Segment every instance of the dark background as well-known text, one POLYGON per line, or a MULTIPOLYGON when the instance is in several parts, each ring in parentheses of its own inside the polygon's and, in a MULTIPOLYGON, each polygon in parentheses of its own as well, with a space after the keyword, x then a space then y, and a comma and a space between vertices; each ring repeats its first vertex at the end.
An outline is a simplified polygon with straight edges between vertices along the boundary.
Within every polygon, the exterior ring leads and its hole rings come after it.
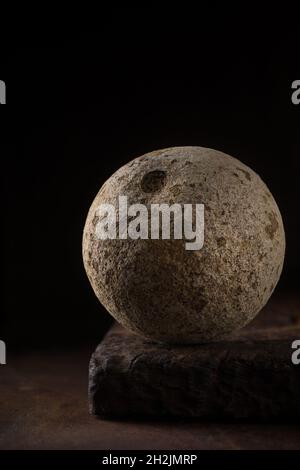
POLYGON ((85 33, 58 35, 54 29, 47 35, 24 34, 7 36, 1 59, 0 78, 7 84, 7 105, 1 108, 1 174, 3 191, 2 228, 3 276, 4 294, 2 298, 0 336, 11 347, 76 344, 86 341, 97 344, 111 320, 94 295, 84 272, 81 255, 81 237, 87 211, 100 186, 119 166, 148 151, 170 146, 195 145, 214 148, 229 153, 254 169, 268 185, 282 212, 287 238, 286 263, 277 289, 298 288, 300 261, 298 242, 299 236, 300 107, 291 103, 291 82, 300 78, 298 42, 292 25, 283 23, 280 13, 275 17, 255 15, 252 20, 247 11, 241 11, 239 16, 216 14, 206 16, 199 10, 180 10, 164 11, 145 8, 120 8, 99 13, 97 28, 85 33))

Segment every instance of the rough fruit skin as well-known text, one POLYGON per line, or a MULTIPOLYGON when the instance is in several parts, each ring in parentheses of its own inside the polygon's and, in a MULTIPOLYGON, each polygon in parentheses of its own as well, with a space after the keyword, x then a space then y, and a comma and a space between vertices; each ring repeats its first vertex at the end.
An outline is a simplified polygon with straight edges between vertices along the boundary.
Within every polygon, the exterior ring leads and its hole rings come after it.
POLYGON ((83 258, 86 272, 97 297, 114 318, 125 327, 147 339, 170 343, 196 343, 217 340, 251 321, 266 303, 278 282, 283 266, 285 247, 285 237, 281 214, 270 191, 257 174, 238 160, 219 151, 200 147, 173 147, 145 154, 122 167, 107 180, 98 193, 88 213, 83 236, 83 258), (204 247, 197 251, 185 251, 185 240, 98 240, 95 235, 97 220, 96 208, 103 203, 118 205, 118 195, 128 195, 128 204, 142 203, 148 206, 152 203, 205 203, 205 217, 204 247))

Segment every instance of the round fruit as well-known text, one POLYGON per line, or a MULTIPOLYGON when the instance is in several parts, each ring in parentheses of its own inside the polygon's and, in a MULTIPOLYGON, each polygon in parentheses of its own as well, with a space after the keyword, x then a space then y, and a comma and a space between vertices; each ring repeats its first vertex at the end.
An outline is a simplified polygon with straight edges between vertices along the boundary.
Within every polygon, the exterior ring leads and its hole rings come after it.
POLYGON ((198 343, 218 339, 249 322, 264 306, 273 291, 282 271, 285 248, 285 237, 281 215, 272 194, 257 174, 238 160, 218 151, 200 147, 175 147, 152 152, 135 159, 121 168, 107 180, 97 195, 90 209, 85 226, 83 240, 83 258, 86 271, 95 293, 100 301, 117 321, 130 330, 148 339, 170 343, 198 343), (119 196, 127 197, 128 206, 139 203, 150 209, 152 204, 193 204, 204 204, 204 243, 202 248, 197 250, 186 249, 186 239, 174 239, 171 223, 171 239, 150 239, 133 238, 120 239, 119 230, 119 210, 119 196), (103 204, 110 204, 116 208, 116 236, 112 239, 99 238, 99 207, 103 204))

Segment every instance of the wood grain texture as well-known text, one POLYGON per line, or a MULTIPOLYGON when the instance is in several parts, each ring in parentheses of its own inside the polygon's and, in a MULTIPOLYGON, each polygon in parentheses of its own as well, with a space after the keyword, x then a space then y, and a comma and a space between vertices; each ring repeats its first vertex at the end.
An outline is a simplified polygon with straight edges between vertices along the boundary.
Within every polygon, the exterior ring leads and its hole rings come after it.
POLYGON ((154 416, 195 417, 219 419, 300 420, 300 367, 293 364, 291 360, 292 350, 291 345, 292 341, 300 338, 300 316, 299 301, 290 296, 288 303, 279 300, 270 303, 248 327, 222 341, 194 346, 169 346, 146 341, 128 332, 118 325, 114 326, 97 348, 90 361, 89 382, 90 411, 94 414, 107 417, 154 416))

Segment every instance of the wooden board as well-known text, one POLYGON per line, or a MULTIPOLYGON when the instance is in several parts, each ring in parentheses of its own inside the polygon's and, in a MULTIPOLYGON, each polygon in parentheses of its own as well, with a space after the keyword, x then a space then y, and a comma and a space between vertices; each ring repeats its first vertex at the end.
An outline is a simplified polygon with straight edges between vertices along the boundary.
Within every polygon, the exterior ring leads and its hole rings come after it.
POLYGON ((146 341, 128 332, 119 325, 114 326, 97 348, 90 361, 89 378, 89 392, 90 410, 94 414, 106 417, 158 416, 195 417, 218 419, 300 420, 300 365, 294 365, 291 359, 293 351, 291 344, 296 339, 300 339, 300 313, 299 304, 290 297, 288 305, 279 298, 270 303, 249 326, 230 336, 224 341, 194 346, 175 346, 161 345, 146 341))

